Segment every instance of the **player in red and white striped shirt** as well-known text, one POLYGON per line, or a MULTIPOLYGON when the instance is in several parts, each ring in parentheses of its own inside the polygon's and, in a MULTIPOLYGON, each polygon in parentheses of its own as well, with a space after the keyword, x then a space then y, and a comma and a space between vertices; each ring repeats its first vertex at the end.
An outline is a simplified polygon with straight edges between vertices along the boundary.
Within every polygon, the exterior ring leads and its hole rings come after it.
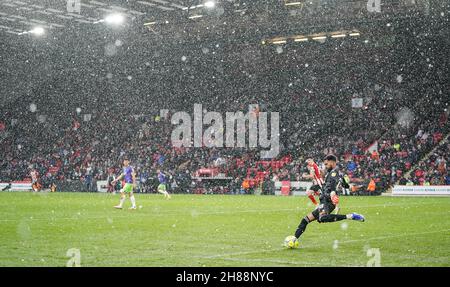
POLYGON ((313 203, 313 204, 317 206, 318 204, 315 198, 315 196, 319 196, 320 195, 320 191, 322 187, 324 182, 322 176, 322 175, 318 166, 314 161, 313 159, 307 159, 307 167, 309 171, 309 174, 304 174, 303 177, 308 179, 312 179, 313 183, 313 185, 306 192, 307 195, 313 203))
POLYGON ((32 179, 32 187, 33 191, 37 192, 40 191, 42 186, 41 185, 39 181, 39 174, 37 170, 33 169, 30 173, 30 175, 32 179))

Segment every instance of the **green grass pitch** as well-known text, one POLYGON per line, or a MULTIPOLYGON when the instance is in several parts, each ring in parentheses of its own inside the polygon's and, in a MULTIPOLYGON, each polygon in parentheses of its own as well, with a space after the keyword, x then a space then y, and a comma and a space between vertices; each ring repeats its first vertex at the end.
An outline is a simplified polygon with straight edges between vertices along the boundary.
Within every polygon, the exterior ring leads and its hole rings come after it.
POLYGON ((171 200, 166 200, 160 195, 136 195, 138 210, 127 210, 130 204, 128 198, 124 210, 117 210, 112 207, 118 203, 119 195, 88 193, 54 193, 2 192, 0 196, 0 266, 65 266, 70 259, 67 255, 68 250, 74 248, 79 250, 79 261, 81 266, 317 266, 366 266, 374 257, 369 254, 379 254, 380 266, 450 266, 450 198, 398 197, 341 197, 341 213, 357 212, 366 215, 366 222, 346 221, 320 224, 316 222, 309 224, 301 240, 299 249, 286 249, 281 245, 285 237, 293 234, 301 218, 312 209, 309 199, 304 197, 205 195, 174 195, 171 200))

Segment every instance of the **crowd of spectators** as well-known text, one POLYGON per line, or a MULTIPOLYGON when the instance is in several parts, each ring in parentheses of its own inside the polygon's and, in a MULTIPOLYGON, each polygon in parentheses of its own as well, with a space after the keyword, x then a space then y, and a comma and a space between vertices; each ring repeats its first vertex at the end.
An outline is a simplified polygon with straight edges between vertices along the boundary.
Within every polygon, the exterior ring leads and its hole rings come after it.
MULTIPOLYGON (((121 157, 126 156, 131 158, 138 174, 138 179, 142 186, 155 186, 156 169, 162 169, 169 174, 171 187, 180 190, 185 189, 192 192, 195 186, 192 179, 199 168, 217 168, 221 174, 232 178, 230 190, 236 191, 243 188, 243 182, 249 178, 254 178, 256 172, 265 172, 264 181, 283 180, 302 180, 306 158, 313 157, 319 162, 326 153, 335 153, 339 156, 341 168, 350 177, 353 184, 364 188, 371 179, 375 180, 378 190, 386 190, 395 183, 406 184, 404 176, 414 165, 411 180, 414 184, 448 184, 448 172, 446 166, 448 159, 448 144, 442 144, 428 159, 417 164, 431 149, 440 143, 448 129, 447 123, 426 122, 418 125, 417 129, 408 130, 399 126, 378 138, 371 148, 363 140, 347 144, 349 149, 343 149, 340 140, 331 140, 324 143, 320 141, 294 156, 290 150, 285 150, 277 159, 288 158, 284 165, 276 168, 259 165, 259 150, 253 150, 230 148, 173 148, 169 139, 173 126, 169 121, 158 116, 140 117, 129 116, 125 118, 108 114, 96 116, 85 122, 79 117, 75 117, 70 125, 61 131, 61 136, 54 139, 46 137, 33 142, 32 148, 27 150, 31 143, 21 137, 16 138, 12 137, 6 139, 2 144, 4 148, 1 163, 1 177, 3 181, 28 179, 31 168, 37 169, 41 175, 44 186, 56 180, 81 180, 85 183, 87 191, 95 189, 95 180, 105 180, 109 174, 120 174, 121 157)), ((37 123, 35 127, 38 131, 41 124, 37 123)), ((40 128, 39 135, 45 131, 40 128)), ((247 187, 246 192, 252 189, 247 187)))
POLYGON ((449 156, 450 144, 447 140, 447 142, 441 145, 425 160, 421 162, 412 170, 409 178, 402 178, 400 182, 403 185, 450 185, 450 172, 446 165, 449 160, 449 156))

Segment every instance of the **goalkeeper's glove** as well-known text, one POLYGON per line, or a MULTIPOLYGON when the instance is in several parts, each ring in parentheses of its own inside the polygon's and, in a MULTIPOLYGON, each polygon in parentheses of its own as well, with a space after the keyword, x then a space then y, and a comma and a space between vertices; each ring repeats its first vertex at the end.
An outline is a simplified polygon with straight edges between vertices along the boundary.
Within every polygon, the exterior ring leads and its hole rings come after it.
POLYGON ((330 197, 333 204, 336 205, 339 203, 339 198, 336 193, 337 192, 332 191, 334 192, 330 193, 330 197))

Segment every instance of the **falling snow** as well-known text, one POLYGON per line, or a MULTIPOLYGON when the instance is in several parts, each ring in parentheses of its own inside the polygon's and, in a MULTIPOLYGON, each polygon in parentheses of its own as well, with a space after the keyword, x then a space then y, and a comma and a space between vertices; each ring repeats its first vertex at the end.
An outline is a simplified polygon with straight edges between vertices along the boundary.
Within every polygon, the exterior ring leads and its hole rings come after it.
POLYGON ((333 248, 334 250, 338 249, 339 245, 339 241, 338 240, 334 240, 333 244, 333 248))
MULTIPOLYGON (((301 9, 280 0, 261 8, 259 1, 237 1, 221 1, 209 10, 197 9, 185 11, 175 5, 166 10, 125 1, 119 5, 125 11, 140 10, 128 18, 105 18, 104 10, 82 8, 79 17, 64 18, 20 10, 27 21, 10 21, 0 16, 0 90, 2 94, 0 121, 0 181, 7 182, 29 179, 33 170, 38 173, 45 190, 56 184, 58 189, 66 188, 68 182, 81 191, 96 191, 99 183, 107 182, 105 189, 118 192, 120 188, 110 183, 121 171, 124 156, 130 158, 137 177, 136 193, 153 193, 158 185, 157 170, 162 169, 167 175, 167 188, 172 193, 274 194, 276 181, 305 181, 302 174, 308 171, 304 160, 312 157, 322 167, 324 155, 331 153, 338 155, 340 172, 348 175, 356 194, 365 195, 373 179, 377 195, 395 185, 450 185, 448 144, 439 145, 448 133, 449 101, 448 89, 449 61, 446 43, 448 32, 448 14, 444 6, 411 4, 415 9, 407 9, 401 5, 385 6, 391 13, 369 12, 366 5, 355 6, 355 14, 347 14, 338 3, 319 3, 307 1, 301 9), (277 112, 279 116, 279 152, 275 158, 261 158, 262 147, 209 148, 202 137, 202 147, 175 147, 170 139, 174 128, 171 116, 180 111, 192 116, 194 104, 202 104, 203 116, 210 112, 243 112, 260 118, 262 112, 277 112), (213 184, 197 180, 199 172, 208 168, 227 179, 213 184), (58 24, 49 29, 21 23, 40 23, 35 20, 58 24), (361 25, 361 15, 369 25, 361 25), (328 19, 334 19, 339 25, 332 24, 328 19)), ((1 5, 1 12, 9 16, 18 14, 14 7, 1 5)), ((314 206, 310 201, 296 211, 314 206)), ((193 209, 190 217, 198 217, 199 213, 193 209)), ((152 211, 159 211, 160 207, 149 207, 152 211)), ((68 9, 63 5, 54 9, 68 9)), ((243 132, 249 134, 246 125, 243 132)))

